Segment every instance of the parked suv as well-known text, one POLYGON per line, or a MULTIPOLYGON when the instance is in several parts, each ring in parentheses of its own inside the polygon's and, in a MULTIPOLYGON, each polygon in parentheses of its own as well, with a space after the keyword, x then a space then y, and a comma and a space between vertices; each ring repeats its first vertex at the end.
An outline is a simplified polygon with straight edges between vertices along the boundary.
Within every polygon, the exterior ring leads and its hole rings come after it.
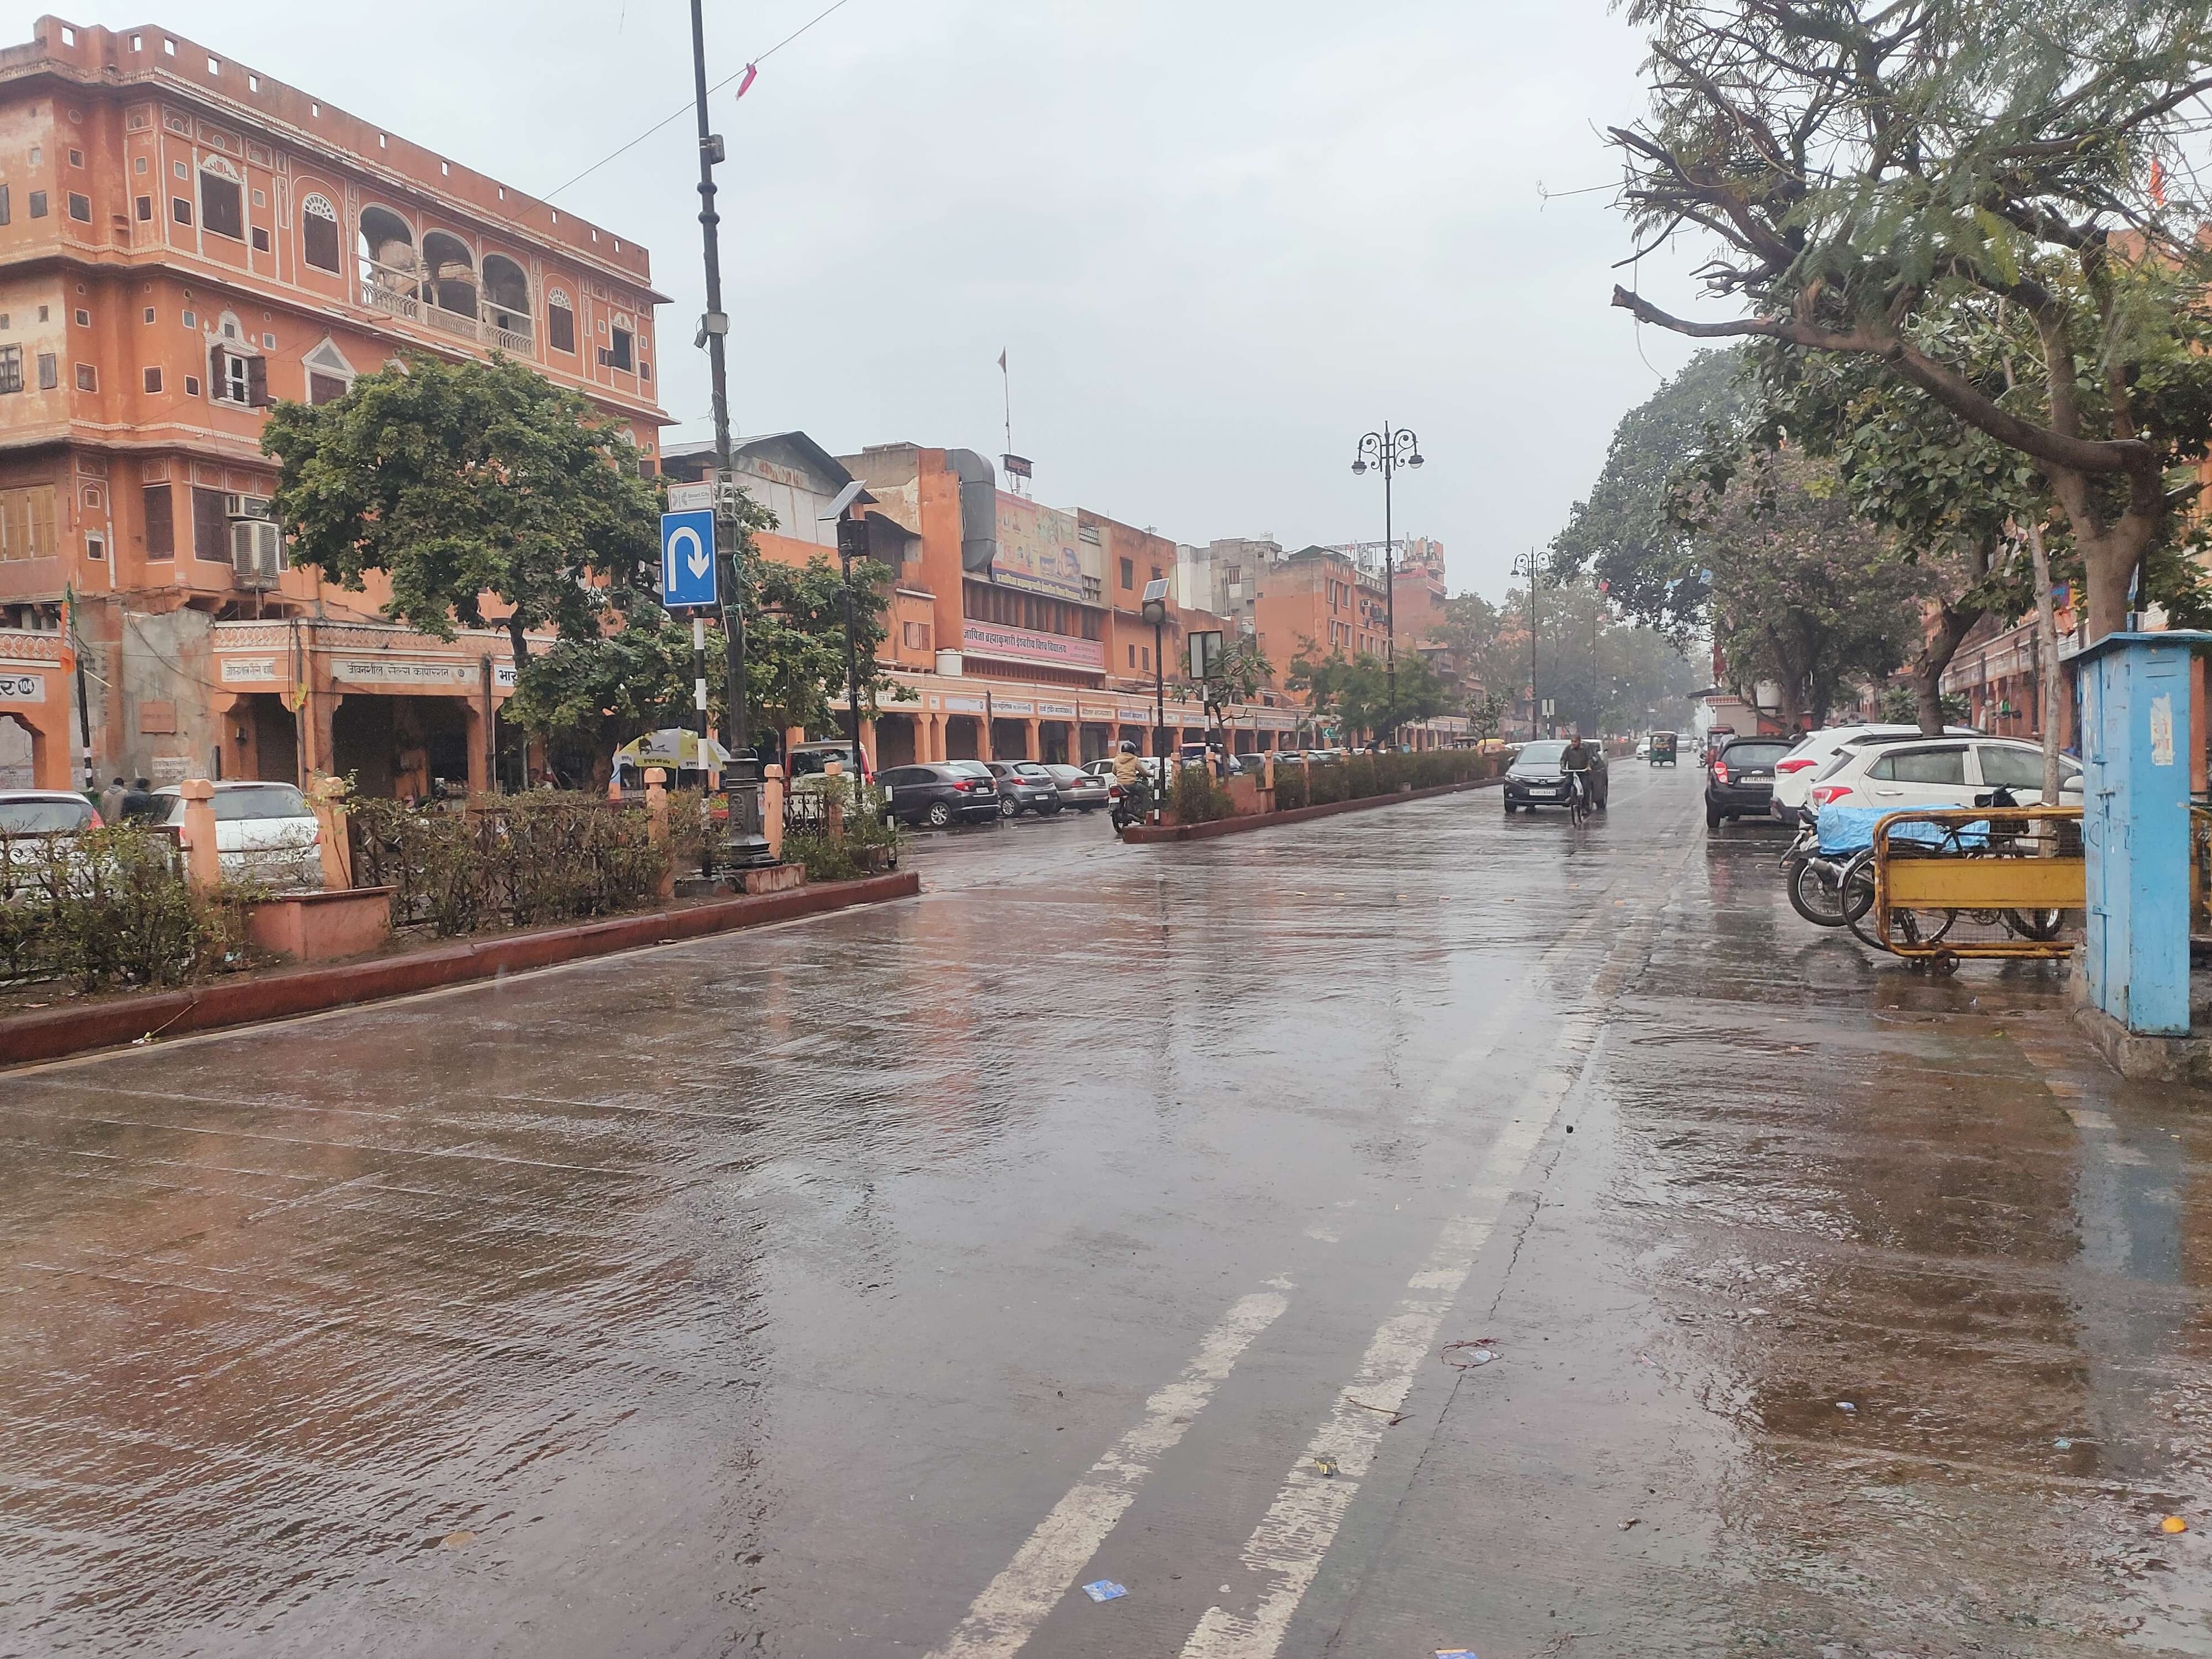
MULTIPOLYGON (((1815 779, 1836 756, 1845 750, 1861 748, 1920 737, 1917 726, 1892 725, 1847 725, 1808 732, 1776 765, 1771 810, 1775 817, 1791 825, 1814 816, 1809 802, 1809 792, 1815 779)), ((1946 726, 1946 734, 1965 737, 1978 735, 1972 726, 1946 726)))
POLYGON ((1796 746, 1789 737, 1744 737, 1729 738, 1715 751, 1709 767, 1705 797, 1708 830, 1717 830, 1724 821, 1744 817, 1770 817, 1778 763, 1796 746))
MULTIPOLYGON (((297 787, 277 781, 232 781, 215 782, 213 805, 220 872, 226 881, 257 883, 270 887, 319 890, 323 886, 319 822, 297 787)), ((185 824, 186 805, 175 785, 155 792, 155 799, 168 809, 160 822, 181 832, 185 824)))
MULTIPOLYGON (((1969 808, 1979 804, 1975 798, 2002 787, 2023 806, 2041 805, 2042 753, 2039 744, 2015 739, 1978 738, 1968 739, 1923 739, 1848 750, 1833 759, 1813 787, 1811 799, 1816 811, 1832 805, 1902 810, 1969 808)), ((2071 757, 2061 757, 2061 805, 2079 805, 2081 801, 2081 769, 2071 757)))
MULTIPOLYGON (((1547 739, 1525 744, 1507 770, 1504 784, 1504 811, 1509 816, 1517 808, 1532 811, 1540 805, 1566 805, 1569 785, 1559 761, 1569 744, 1564 740, 1547 739)), ((1593 741, 1584 744, 1591 763, 1590 776, 1591 804, 1595 810, 1606 810, 1609 797, 1609 769, 1601 745, 1593 741)))
POLYGON ((879 775, 877 781, 884 793, 884 816, 903 823, 943 828, 957 822, 995 822, 1000 811, 997 781, 981 762, 954 761, 894 768, 879 775))

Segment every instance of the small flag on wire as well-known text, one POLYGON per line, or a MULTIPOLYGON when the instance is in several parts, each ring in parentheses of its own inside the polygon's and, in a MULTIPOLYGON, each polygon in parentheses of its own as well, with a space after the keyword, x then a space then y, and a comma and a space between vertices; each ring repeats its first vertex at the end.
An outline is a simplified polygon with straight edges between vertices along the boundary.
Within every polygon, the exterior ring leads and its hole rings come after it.
POLYGON ((744 66, 743 75, 733 97, 733 101, 743 97, 757 79, 757 69, 756 64, 749 64, 744 66))
POLYGON ((2154 157, 2152 161, 2149 176, 2148 189, 2149 194, 2154 204, 2162 208, 2166 204, 2165 177, 2161 161, 2154 157))
POLYGON ((1007 352, 1003 349, 997 362, 1003 373, 1007 368, 1007 352))

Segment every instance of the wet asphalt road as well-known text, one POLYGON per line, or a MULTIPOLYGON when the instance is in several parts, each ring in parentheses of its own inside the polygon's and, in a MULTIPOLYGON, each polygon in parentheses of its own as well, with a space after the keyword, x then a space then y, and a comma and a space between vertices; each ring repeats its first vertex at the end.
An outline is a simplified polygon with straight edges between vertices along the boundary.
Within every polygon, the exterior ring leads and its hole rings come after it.
POLYGON ((1237 1656, 1485 1655, 2212 1652, 2204 1143, 2188 1096, 2124 1089, 2066 1031, 2051 969, 1980 968, 1930 984, 1798 922, 1779 896, 1771 834, 1703 831, 1696 774, 1618 767, 1609 822, 1503 817, 1488 791, 1178 848, 1121 849, 1096 817, 925 839, 923 899, 362 1010, 0 1078, 0 1653, 1237 1656), (1095 1605, 1073 1587, 1105 1577, 1129 1594, 1095 1605))

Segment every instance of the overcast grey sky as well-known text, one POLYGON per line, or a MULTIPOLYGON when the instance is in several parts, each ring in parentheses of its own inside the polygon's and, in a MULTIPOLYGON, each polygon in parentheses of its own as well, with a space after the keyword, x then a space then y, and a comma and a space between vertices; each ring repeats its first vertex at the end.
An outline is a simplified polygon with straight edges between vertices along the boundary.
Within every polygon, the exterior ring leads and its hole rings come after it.
MULTIPOLYGON (((1551 536, 1595 474, 1615 420, 1684 359, 1686 348, 1606 305, 1626 230, 1604 193, 1541 199, 1615 176, 1598 131, 1640 108, 1637 40, 1598 0, 854 0, 769 59, 741 104, 719 93, 726 301, 732 317, 732 411, 741 434, 800 427, 835 452, 893 440, 1000 451, 999 351, 1011 353, 1015 447, 1035 459, 1040 500, 1098 510, 1185 541, 1271 532, 1289 544, 1380 538, 1381 486, 1348 471, 1357 437, 1387 417, 1418 430, 1429 465, 1400 482, 1397 526, 1447 544, 1452 586, 1500 594, 1514 554, 1551 536)), ((103 1, 63 12, 76 22, 159 23, 534 194, 547 192, 686 100, 690 92, 687 0, 386 0, 372 8, 277 0, 103 1)), ((664 395, 678 439, 708 435, 705 358, 688 345, 702 301, 692 129, 688 113, 556 201, 650 248, 663 292, 664 395)), ((817 14, 830 0, 708 0, 709 73, 728 75, 817 14)), ((1660 296, 1687 300, 1679 274, 1660 276, 1660 296)), ((34 9, 12 6, 21 40, 34 9)))

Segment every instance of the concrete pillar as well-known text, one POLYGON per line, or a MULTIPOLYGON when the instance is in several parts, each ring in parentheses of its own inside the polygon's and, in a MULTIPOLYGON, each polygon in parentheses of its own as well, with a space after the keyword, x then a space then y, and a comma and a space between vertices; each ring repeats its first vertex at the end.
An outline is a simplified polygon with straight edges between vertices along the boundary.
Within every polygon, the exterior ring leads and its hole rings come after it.
POLYGON ((773 859, 781 863, 785 829, 785 770, 780 764, 769 763, 764 767, 762 794, 763 811, 763 832, 773 859))
POLYGON ((1041 720, 1032 716, 1024 722, 1026 732, 1026 753, 1024 757, 1032 761, 1038 761, 1042 759, 1041 720))
MULTIPOLYGON (((654 767, 646 771, 649 839, 653 844, 666 852, 669 842, 668 798, 665 785, 667 773, 663 768, 654 767)), ((659 896, 664 901, 672 899, 674 893, 674 866, 672 856, 663 871, 659 885, 659 896)))
POLYGON ((877 737, 876 722, 871 717, 861 720, 860 732, 860 755, 864 773, 872 774, 881 769, 878 759, 880 750, 877 737))
POLYGON ((217 848, 216 820, 212 806, 214 784, 206 779, 190 779, 180 784, 179 792, 185 803, 185 820, 183 829, 187 880, 192 887, 205 891, 219 886, 222 879, 217 848))
POLYGON ((466 785, 471 796, 489 793, 492 783, 486 748, 486 716, 480 706, 465 706, 467 765, 466 785))
POLYGON ((842 779, 844 774, 842 762, 833 758, 827 763, 824 769, 825 776, 830 781, 826 792, 826 824, 829 839, 834 842, 842 841, 844 833, 843 806, 845 797, 842 779))
POLYGON ((987 714, 975 716, 979 733, 978 758, 984 761, 997 759, 994 748, 993 719, 987 714))
POLYGON ((354 886, 351 871, 349 839, 343 802, 347 785, 343 778, 325 777, 316 781, 311 798, 318 822, 319 854, 325 889, 343 890, 354 886))

